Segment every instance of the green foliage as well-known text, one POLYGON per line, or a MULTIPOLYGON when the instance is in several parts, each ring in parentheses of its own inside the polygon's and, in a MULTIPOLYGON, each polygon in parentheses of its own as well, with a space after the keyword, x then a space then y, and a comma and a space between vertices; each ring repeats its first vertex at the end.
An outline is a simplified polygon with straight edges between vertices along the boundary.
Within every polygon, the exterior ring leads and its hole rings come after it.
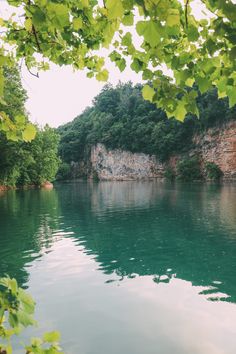
POLYGON ((0 100, 0 129, 6 136, 8 140, 17 141, 21 140, 28 141, 33 140, 36 134, 36 130, 35 126, 31 123, 29 123, 25 109, 24 105, 27 98, 26 92, 23 88, 21 83, 19 71, 17 67, 7 68, 9 67, 4 67, 2 71, 5 84, 4 84, 2 100, 0 100))
MULTIPOLYGON (((236 5, 233 0, 226 1, 200 0, 198 5, 204 7, 205 19, 198 20, 192 9, 192 1, 166 0, 105 0, 101 2, 94 0, 83 0, 79 1, 63 0, 46 1, 42 0, 27 1, 21 0, 9 0, 9 4, 21 9, 21 20, 17 20, 16 16, 12 16, 7 20, 0 19, 2 29, 0 37, 0 64, 9 66, 24 59, 27 67, 46 70, 50 61, 59 65, 71 65, 76 69, 86 69, 88 77, 95 77, 99 80, 108 80, 108 73, 104 66, 105 61, 101 54, 101 48, 107 48, 110 53, 110 59, 114 61, 119 69, 123 71, 127 63, 131 62, 131 69, 142 74, 144 80, 152 83, 152 92, 144 90, 144 95, 166 112, 168 117, 174 117, 182 121, 188 112, 198 117, 199 113, 196 103, 197 91, 188 91, 194 84, 198 85, 201 94, 216 86, 219 98, 228 96, 230 107, 236 105, 236 75, 235 70, 236 42, 235 38, 236 26, 236 5), (139 37, 141 45, 134 45, 133 35, 139 37), (166 67, 173 73, 171 78, 162 68, 166 67), (132 32, 127 32, 126 26, 132 26, 132 32), (112 56, 114 49, 117 54, 112 56), (8 50, 14 47, 13 51, 8 50)), ((3 100, 2 92, 4 84, 3 75, 0 74, 0 96, 3 100)))
MULTIPOLYGON (((227 97, 219 100, 215 89, 209 91, 199 96, 197 102, 200 115, 199 119, 190 115, 182 123, 172 118, 168 119, 164 111, 158 108, 153 104, 143 99, 142 94, 144 87, 139 84, 134 86, 130 83, 117 85, 114 89, 111 85, 106 85, 98 96, 94 99, 93 106, 87 109, 72 122, 58 128, 61 139, 59 146, 59 153, 63 161, 69 163, 73 161, 76 162, 87 159, 89 155, 91 146, 97 143, 103 143, 109 148, 118 148, 135 152, 142 152, 156 155, 162 162, 166 161, 175 154, 188 152, 193 145, 192 138, 193 134, 200 131, 203 131, 209 127, 218 125, 236 118, 236 108, 229 108, 227 97)), ((196 86, 191 89, 197 91, 196 86)), ((146 92, 149 94, 149 87, 146 92)))
POLYGON ((213 162, 207 162, 205 165, 205 167, 207 178, 215 180, 219 180, 222 176, 223 174, 219 166, 217 165, 213 162))
POLYGON ((173 119, 168 120, 165 113, 153 104, 143 99, 142 94, 142 85, 137 85, 133 87, 131 83, 119 84, 115 89, 110 85, 106 85, 102 91, 94 100, 93 107, 87 109, 78 117, 72 122, 58 128, 61 138, 59 146, 59 154, 64 162, 78 161, 88 158, 91 146, 97 143, 103 143, 109 148, 118 148, 135 152, 141 152, 158 155, 159 159, 166 160, 171 155, 173 151, 182 151, 191 141, 193 119, 189 119, 183 124, 173 119))
POLYGON ((164 175, 165 178, 171 181, 175 179, 176 175, 175 172, 172 167, 168 166, 165 170, 164 175))
POLYGON ((38 129, 36 137, 31 143, 23 142, 16 142, 8 141, 2 133, 0 136, 0 184, 8 186, 31 185, 39 185, 46 181, 53 181, 57 172, 59 164, 59 159, 57 155, 59 139, 59 137, 55 130, 47 126, 43 129, 38 129))
POLYGON ((67 162, 62 162, 59 167, 56 177, 57 180, 66 180, 71 178, 71 171, 70 164, 66 163, 67 162))
POLYGON ((190 157, 183 159, 177 163, 177 171, 178 179, 180 179, 186 181, 191 181, 198 180, 202 179, 202 176, 200 166, 199 158, 197 156, 191 157, 190 157))
POLYGON ((28 122, 27 116, 25 110, 26 93, 21 84, 19 72, 18 68, 4 68, 4 76, 6 85, 4 87, 4 95, 5 103, 0 105, 0 109, 13 128, 9 130, 5 125, 5 121, 0 121, 0 184, 9 186, 34 184, 38 185, 44 182, 53 180, 57 171, 59 160, 57 156, 57 150, 59 138, 55 131, 47 126, 43 129, 37 129, 37 135, 35 139, 36 128, 33 124, 28 122))
MULTIPOLYGON (((15 279, 7 277, 3 278, 0 278, 0 354, 11 354, 13 349, 12 350, 11 338, 16 335, 19 335, 25 328, 37 324, 33 317, 35 309, 35 303, 31 296, 21 288, 18 285, 15 279)), ((25 354, 53 354, 62 353, 58 343, 60 339, 60 334, 57 332, 44 333, 43 339, 37 338, 33 338, 31 341, 31 345, 25 347, 25 354)))

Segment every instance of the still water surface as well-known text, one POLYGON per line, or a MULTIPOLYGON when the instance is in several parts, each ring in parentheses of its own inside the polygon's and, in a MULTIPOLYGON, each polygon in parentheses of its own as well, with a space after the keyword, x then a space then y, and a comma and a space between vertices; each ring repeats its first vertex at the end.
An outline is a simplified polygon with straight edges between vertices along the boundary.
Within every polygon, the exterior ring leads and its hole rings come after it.
POLYGON ((0 195, 0 275, 6 273, 17 278, 20 284, 29 290, 37 302, 36 317, 40 324, 38 328, 27 331, 26 337, 57 329, 62 332, 62 345, 67 354, 236 354, 236 187, 231 185, 174 185, 154 182, 121 182, 79 183, 59 185, 53 190, 11 191, 0 195))

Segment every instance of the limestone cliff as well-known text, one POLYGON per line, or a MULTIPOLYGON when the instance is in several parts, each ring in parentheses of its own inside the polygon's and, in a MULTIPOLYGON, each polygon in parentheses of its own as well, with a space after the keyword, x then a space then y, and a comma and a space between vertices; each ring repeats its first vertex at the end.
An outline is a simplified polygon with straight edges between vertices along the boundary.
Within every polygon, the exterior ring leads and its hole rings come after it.
POLYGON ((199 154, 203 162, 203 163, 207 161, 212 162, 219 166, 223 173, 225 179, 236 179, 236 121, 227 124, 219 128, 209 129, 205 134, 194 136, 194 142, 196 147, 191 153, 199 154))
POLYGON ((163 164, 160 163, 155 156, 147 155, 143 153, 133 153, 126 151, 118 150, 120 149, 110 150, 106 149, 104 145, 98 143, 91 151, 91 160, 92 168, 97 174, 99 179, 104 180, 124 180, 141 179, 154 178, 163 176, 164 170, 163 164))
MULTIPOLYGON (((103 144, 98 144, 91 149, 91 170, 102 180, 123 180, 142 179, 163 177, 165 169, 170 164, 175 170, 177 161, 183 157, 182 155, 178 155, 171 158, 170 161, 164 164, 158 161, 158 157, 148 155, 141 153, 133 153, 117 149, 113 150, 108 150, 103 144)), ((225 179, 236 179, 236 122, 231 122, 219 128, 209 129, 208 131, 194 137, 193 141, 195 147, 187 153, 189 156, 198 155, 202 163, 203 170, 205 162, 213 162, 221 168, 225 179)))

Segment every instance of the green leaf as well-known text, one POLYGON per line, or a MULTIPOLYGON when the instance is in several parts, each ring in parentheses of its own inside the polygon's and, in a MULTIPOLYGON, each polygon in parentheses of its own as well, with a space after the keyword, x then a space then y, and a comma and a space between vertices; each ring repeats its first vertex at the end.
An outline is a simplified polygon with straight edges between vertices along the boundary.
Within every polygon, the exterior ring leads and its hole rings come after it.
POLYGON ((186 83, 187 86, 192 87, 195 81, 193 78, 188 78, 185 83, 186 83))
POLYGON ((115 19, 120 18, 122 17, 124 13, 124 9, 121 0, 107 0, 106 3, 106 7, 108 11, 108 18, 112 20, 115 19))
POLYGON ((124 46, 130 46, 132 43, 132 36, 130 32, 127 32, 122 39, 121 44, 124 46))
POLYGON ((187 30, 187 35, 189 40, 192 41, 197 41, 199 37, 199 35, 198 28, 197 28, 194 26, 190 25, 187 30))
POLYGON ((201 93, 205 93, 211 86, 211 84, 207 78, 198 77, 197 79, 196 77, 196 82, 198 86, 201 93))
POLYGON ((124 71, 126 67, 126 63, 125 59, 121 58, 123 59, 121 59, 117 61, 116 60, 116 64, 120 71, 123 72, 124 71))
POLYGON ((89 7, 89 0, 81 0, 82 6, 85 8, 89 7))
POLYGON ((32 314, 34 313, 35 305, 35 303, 32 297, 22 289, 20 288, 19 287, 19 292, 18 296, 19 300, 23 303, 24 309, 27 313, 32 314))
POLYGON ((105 68, 104 70, 100 72, 96 75, 96 79, 99 81, 107 81, 109 76, 109 74, 107 70, 105 68))
POLYGON ((11 291, 13 295, 16 295, 18 290, 18 288, 17 284, 16 279, 12 278, 11 280, 9 277, 8 286, 11 291))
POLYGON ((141 71, 143 67, 143 62, 136 58, 135 57, 131 65, 131 69, 137 73, 141 71))
POLYGON ((0 69, 0 96, 3 97, 4 95, 4 82, 5 80, 3 75, 3 71, 4 70, 0 69))
MULTIPOLYGON (((19 138, 16 133, 15 131, 6 131, 6 136, 8 140, 14 141, 18 141, 19 139, 19 138)), ((1 129, 4 131, 5 131, 5 129, 1 129)))
POLYGON ((231 49, 229 55, 231 60, 232 58, 232 60, 236 59, 236 46, 231 49))
POLYGON ((138 34, 143 36, 146 42, 150 44, 152 46, 150 47, 155 47, 156 45, 160 43, 160 35, 158 23, 151 20, 152 21, 139 21, 136 26, 136 29, 138 34))
POLYGON ((25 123, 26 119, 24 115, 18 115, 15 117, 15 121, 18 126, 23 126, 25 123))
POLYGON ((25 27, 28 32, 31 32, 32 30, 32 21, 29 17, 28 19, 26 19, 25 23, 25 27))
POLYGON ((9 318, 8 319, 9 323, 12 328, 15 328, 19 326, 19 321, 17 315, 10 312, 9 314, 9 318))
POLYGON ((236 87, 232 86, 228 86, 226 90, 226 92, 229 98, 229 107, 232 108, 236 103, 236 87))
POLYGON ((225 97, 227 97, 227 93, 225 92, 220 92, 218 89, 218 98, 221 99, 225 97))
POLYGON ((83 23, 81 18, 74 18, 73 21, 73 28, 77 31, 83 27, 83 23))
POLYGON ((126 26, 132 26, 134 22, 134 17, 133 13, 130 12, 129 14, 125 14, 123 18, 122 23, 126 26))
POLYGON ((35 324, 36 323, 33 318, 32 316, 25 312, 21 311, 18 314, 18 319, 19 323, 25 327, 31 326, 35 324))
POLYGON ((33 24, 37 26, 41 26, 46 20, 46 18, 45 14, 42 10, 37 8, 34 13, 33 16, 32 20, 33 24))
POLYGON ((174 113, 175 118, 178 120, 183 122, 186 114, 187 112, 186 108, 185 107, 185 103, 183 101, 179 101, 176 109, 174 113))
POLYGON ((34 125, 30 123, 29 122, 26 126, 26 127, 22 134, 22 137, 24 141, 29 142, 33 140, 35 138, 36 134, 36 129, 34 125))
POLYGON ((54 332, 49 332, 44 334, 43 336, 43 340, 46 342, 50 343, 59 342, 60 340, 60 333, 56 331, 52 331, 54 332))
POLYGON ((145 85, 142 90, 142 94, 144 99, 149 101, 152 102, 153 100, 153 98, 155 94, 155 90, 151 87, 149 85, 145 85))
POLYGON ((170 9, 168 13, 167 19, 166 22, 167 26, 173 27, 174 26, 179 26, 180 24, 180 17, 179 10, 177 9, 170 9))
POLYGON ((47 5, 48 14, 52 21, 52 23, 60 28, 61 27, 65 27, 69 25, 70 24, 69 19, 69 14, 68 9, 66 5, 62 4, 49 3, 48 7, 47 5))

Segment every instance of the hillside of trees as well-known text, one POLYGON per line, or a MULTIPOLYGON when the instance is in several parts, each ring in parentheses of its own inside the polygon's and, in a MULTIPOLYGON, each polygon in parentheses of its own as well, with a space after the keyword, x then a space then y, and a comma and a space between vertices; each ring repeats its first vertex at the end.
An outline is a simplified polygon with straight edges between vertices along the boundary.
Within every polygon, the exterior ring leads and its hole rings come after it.
MULTIPOLYGON (((25 185, 39 185, 46 181, 52 181, 55 177, 59 165, 58 150, 59 136, 56 131, 48 126, 42 128, 36 127, 37 132, 35 138, 30 143, 21 139, 15 141, 9 140, 4 128, 0 133, 0 186, 12 187, 25 185)), ((28 122, 27 113, 24 106, 27 98, 26 91, 22 88, 19 71, 16 67, 5 69, 4 102, 0 104, 0 111, 4 112, 10 117, 18 122, 18 124, 25 124, 25 118, 28 122)))
POLYGON ((117 148, 134 152, 142 152, 157 155, 160 160, 164 161, 168 160, 171 155, 182 152, 187 152, 193 143, 192 140, 193 134, 199 131, 203 131, 208 128, 225 123, 225 122, 236 118, 236 108, 229 109, 228 98, 218 99, 217 92, 215 89, 209 91, 202 95, 198 92, 198 98, 197 102, 200 113, 200 119, 192 115, 188 115, 183 123, 175 119, 168 119, 164 111, 156 107, 156 105, 144 100, 142 96, 142 85, 138 84, 134 86, 130 83, 118 84, 115 88, 110 85, 106 85, 98 96, 94 99, 92 107, 88 108, 71 122, 59 127, 58 131, 61 136, 59 147, 59 154, 64 163, 64 172, 69 171, 66 165, 72 161, 79 161, 88 158, 91 146, 97 143, 103 143, 108 148, 114 149, 117 148))

